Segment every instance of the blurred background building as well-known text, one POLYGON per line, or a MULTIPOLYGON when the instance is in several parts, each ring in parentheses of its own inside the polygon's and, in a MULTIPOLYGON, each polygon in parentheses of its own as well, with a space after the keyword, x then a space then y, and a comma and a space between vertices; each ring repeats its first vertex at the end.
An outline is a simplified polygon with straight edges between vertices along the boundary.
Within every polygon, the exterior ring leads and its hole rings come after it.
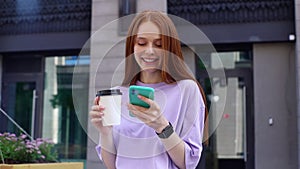
MULTIPOLYGON (((300 167, 300 150, 299 146, 300 134, 300 73, 300 43, 296 41, 300 38, 300 1, 296 0, 142 0, 16 0, 7 1, 0 0, 0 66, 1 108, 12 117, 29 133, 35 137, 52 138, 57 145, 62 161, 84 161, 87 169, 105 168, 96 154, 95 147, 98 134, 89 121, 88 112, 94 98, 96 90, 111 87, 113 79, 121 77, 122 68, 116 73, 115 71, 124 58, 124 41, 127 23, 120 23, 119 29, 111 29, 108 33, 112 36, 107 39, 88 39, 109 23, 121 17, 148 9, 154 9, 183 18, 197 26, 210 40, 216 50, 208 50, 201 41, 188 32, 181 33, 179 38, 188 39, 183 47, 187 63, 205 90, 209 102, 210 112, 222 112, 220 116, 209 118, 210 125, 219 125, 210 138, 198 169, 295 169, 300 167), (220 57, 225 69, 226 79, 219 76, 220 68, 215 64, 220 57), (82 52, 82 48, 88 40, 88 48, 82 52), (226 104, 223 112, 222 110, 221 104, 226 104), (208 76, 207 69, 212 73, 208 76), (109 46, 114 47, 106 51, 109 46), (104 51, 106 56, 102 58, 104 51)), ((18 132, 19 130, 4 116, 0 113, 0 131, 18 132)))

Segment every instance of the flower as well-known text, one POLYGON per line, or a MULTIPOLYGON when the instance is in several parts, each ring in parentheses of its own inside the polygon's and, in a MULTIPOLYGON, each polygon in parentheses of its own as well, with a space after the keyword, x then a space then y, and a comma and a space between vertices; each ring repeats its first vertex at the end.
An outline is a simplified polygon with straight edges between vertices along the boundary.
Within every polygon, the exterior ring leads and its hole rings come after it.
POLYGON ((35 140, 30 140, 26 135, 22 134, 19 136, 14 135, 16 134, 6 133, 0 133, 0 159, 2 164, 3 160, 6 164, 10 164, 33 163, 42 163, 57 162, 58 160, 58 156, 57 152, 54 148, 55 144, 47 139, 45 139, 39 138, 35 140))

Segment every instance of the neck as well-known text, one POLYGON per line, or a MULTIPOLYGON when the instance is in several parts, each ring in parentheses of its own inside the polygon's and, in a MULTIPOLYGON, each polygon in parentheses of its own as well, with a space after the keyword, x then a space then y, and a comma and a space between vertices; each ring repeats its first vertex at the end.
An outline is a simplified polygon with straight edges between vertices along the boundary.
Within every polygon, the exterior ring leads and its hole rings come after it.
POLYGON ((161 72, 159 71, 157 71, 153 72, 149 71, 145 70, 147 71, 142 71, 140 75, 140 78, 141 82, 151 84, 162 82, 163 80, 161 76, 161 72))

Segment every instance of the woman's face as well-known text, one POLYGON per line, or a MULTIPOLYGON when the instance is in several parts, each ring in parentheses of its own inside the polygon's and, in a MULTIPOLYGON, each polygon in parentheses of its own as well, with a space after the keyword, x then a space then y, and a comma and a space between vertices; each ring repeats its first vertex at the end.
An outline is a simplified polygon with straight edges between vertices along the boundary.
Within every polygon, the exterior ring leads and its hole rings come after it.
POLYGON ((161 33, 159 29, 153 22, 147 21, 148 22, 144 22, 139 26, 134 46, 134 54, 136 62, 138 63, 141 69, 141 70, 145 71, 150 72, 156 71, 161 69, 162 55, 162 50, 161 33))

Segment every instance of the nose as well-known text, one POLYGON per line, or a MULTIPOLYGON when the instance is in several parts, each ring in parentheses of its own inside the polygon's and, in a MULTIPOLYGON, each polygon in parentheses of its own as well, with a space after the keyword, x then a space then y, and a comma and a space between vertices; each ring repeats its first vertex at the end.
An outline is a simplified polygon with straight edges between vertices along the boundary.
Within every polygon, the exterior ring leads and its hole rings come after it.
POLYGON ((145 52, 147 54, 153 54, 154 52, 153 45, 151 44, 150 43, 145 52))

